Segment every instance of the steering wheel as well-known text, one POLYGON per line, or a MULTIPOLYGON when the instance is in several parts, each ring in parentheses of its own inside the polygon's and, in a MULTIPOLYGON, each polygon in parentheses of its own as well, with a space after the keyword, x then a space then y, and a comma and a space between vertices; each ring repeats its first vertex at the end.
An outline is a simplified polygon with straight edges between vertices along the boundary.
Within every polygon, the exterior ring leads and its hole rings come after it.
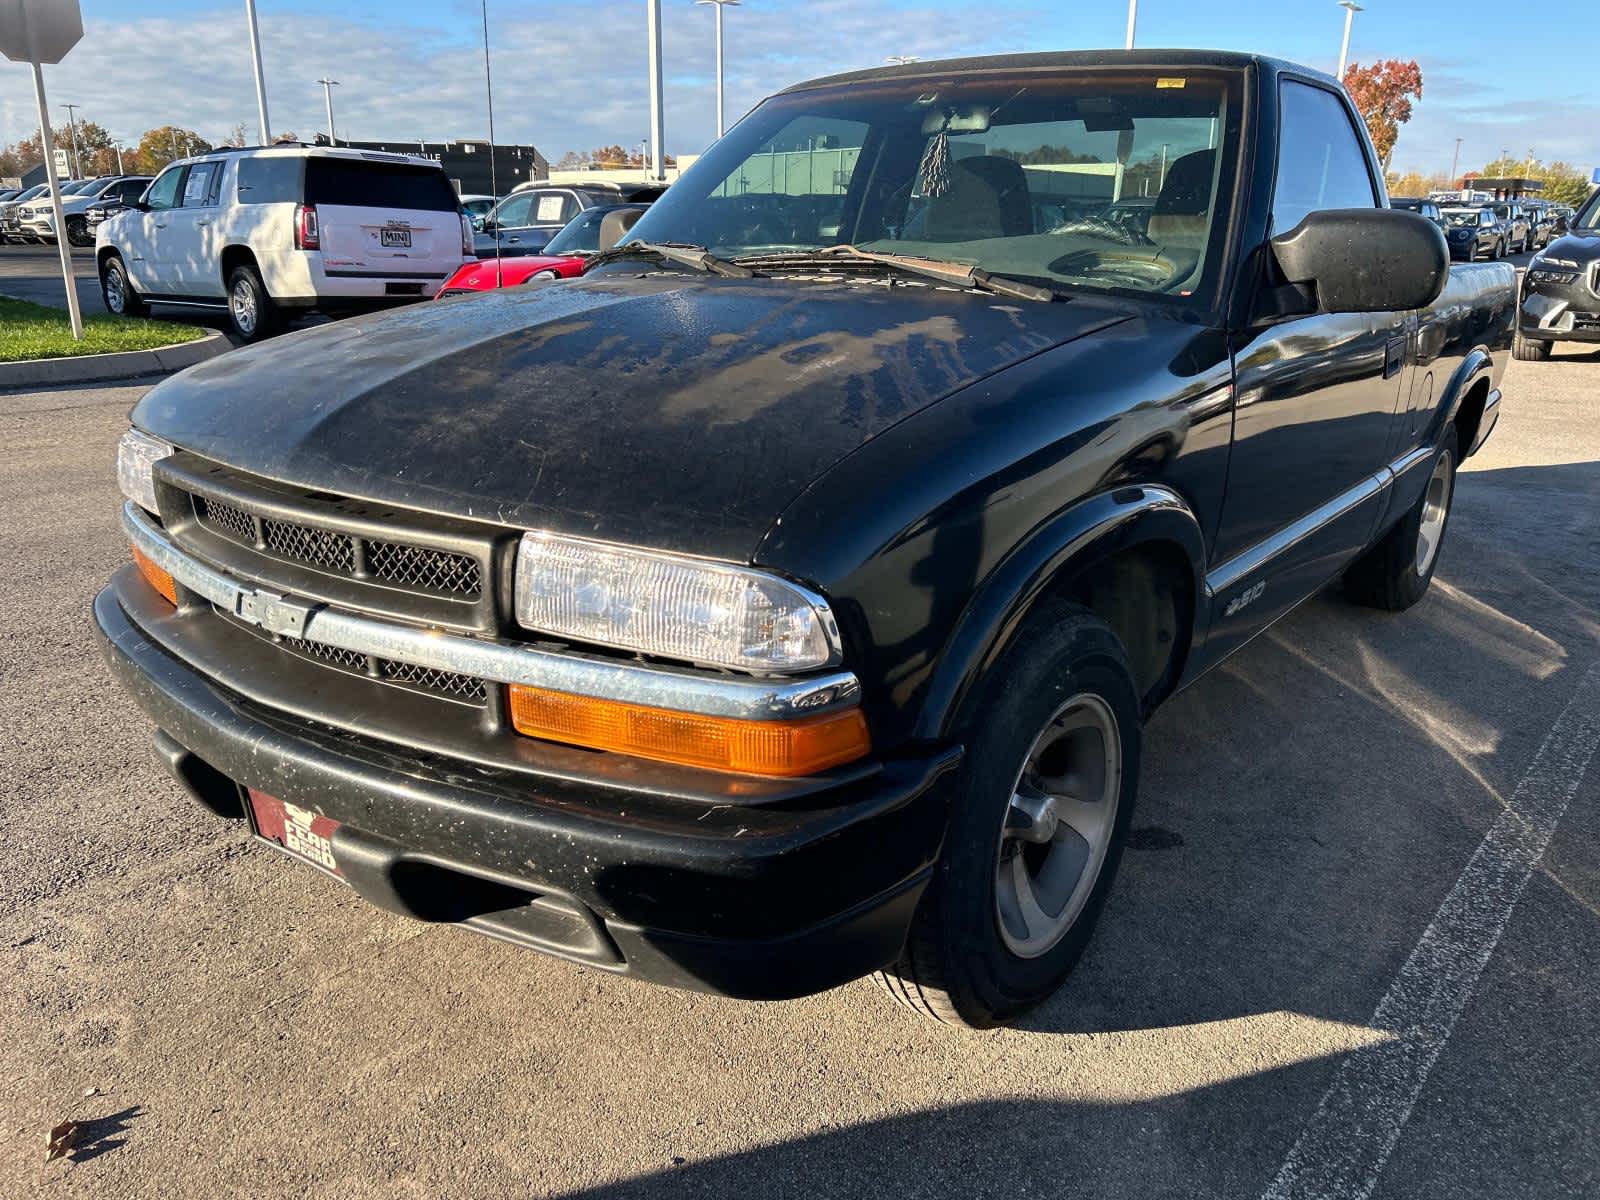
POLYGON ((1053 274, 1098 280, 1115 286, 1119 284, 1145 290, 1158 291, 1167 288, 1183 276, 1182 267, 1159 250, 1151 254, 1085 249, 1069 253, 1048 264, 1048 270, 1053 274))
POLYGON ((1086 215, 1069 219, 1049 231, 1049 235, 1077 234, 1089 236, 1123 245, 1141 246, 1154 244, 1146 235, 1105 217, 1086 215))

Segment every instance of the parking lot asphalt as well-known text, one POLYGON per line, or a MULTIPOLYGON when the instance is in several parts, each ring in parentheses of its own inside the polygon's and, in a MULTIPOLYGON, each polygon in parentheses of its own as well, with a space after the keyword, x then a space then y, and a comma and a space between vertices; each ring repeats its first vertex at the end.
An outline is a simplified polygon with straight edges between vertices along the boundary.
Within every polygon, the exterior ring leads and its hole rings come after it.
POLYGON ((0 395, 0 501, 10 568, 0 586, 5 686, 0 699, 0 1195, 107 1196, 996 1197, 1590 1197, 1600 1194, 1600 763, 1594 756, 1600 695, 1600 355, 1559 351, 1550 363, 1511 363, 1500 429, 1463 475, 1436 586, 1420 607, 1395 617, 1351 607, 1333 587, 1164 708, 1151 723, 1135 841, 1093 944, 1069 987, 1016 1031, 968 1034, 913 1018, 864 981, 800 1002, 758 1005, 651 988, 381 912, 197 810, 154 763, 148 725, 101 667, 88 626, 90 597, 126 553, 117 529, 112 447, 142 386, 0 395), (46 1131, 69 1117, 84 1124, 76 1158, 44 1163, 46 1131))

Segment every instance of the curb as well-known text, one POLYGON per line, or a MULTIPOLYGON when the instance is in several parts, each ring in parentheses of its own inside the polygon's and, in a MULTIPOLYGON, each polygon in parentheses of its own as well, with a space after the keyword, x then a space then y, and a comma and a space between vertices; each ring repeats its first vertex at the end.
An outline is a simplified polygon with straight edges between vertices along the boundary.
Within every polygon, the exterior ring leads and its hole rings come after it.
POLYGON ((37 360, 0 364, 0 391, 32 386, 108 381, 173 372, 217 356, 231 349, 231 343, 222 332, 213 330, 201 339, 153 349, 37 360))

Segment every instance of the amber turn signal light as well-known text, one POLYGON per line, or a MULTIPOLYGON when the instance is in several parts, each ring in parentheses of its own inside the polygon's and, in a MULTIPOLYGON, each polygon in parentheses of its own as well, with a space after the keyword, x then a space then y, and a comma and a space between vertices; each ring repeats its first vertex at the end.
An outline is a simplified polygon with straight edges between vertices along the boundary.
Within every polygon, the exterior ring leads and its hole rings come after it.
POLYGON ((518 685, 510 686, 512 724, 521 735, 703 768, 775 776, 804 776, 861 758, 870 751, 870 738, 863 714, 855 708, 803 719, 776 721, 742 720, 705 716, 518 685))
POLYGON ((171 575, 156 564, 137 547, 132 547, 132 553, 134 560, 145 579, 155 590, 175 606, 178 602, 174 581, 171 575))

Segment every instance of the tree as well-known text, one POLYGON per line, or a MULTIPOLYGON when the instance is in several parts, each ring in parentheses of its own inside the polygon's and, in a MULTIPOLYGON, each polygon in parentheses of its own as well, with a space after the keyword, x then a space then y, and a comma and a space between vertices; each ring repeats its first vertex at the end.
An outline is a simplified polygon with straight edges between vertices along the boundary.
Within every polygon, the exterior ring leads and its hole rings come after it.
POLYGON ((590 165, 589 155, 568 149, 554 166, 559 170, 575 170, 582 169, 590 165))
POLYGON ((155 174, 174 160, 210 151, 214 147, 193 131, 171 126, 163 126, 148 131, 141 137, 134 153, 134 162, 126 165, 142 174, 155 174))
POLYGON ((1392 158, 1400 127, 1412 117, 1412 99, 1421 99, 1423 92, 1422 75, 1417 61, 1383 60, 1368 67, 1352 62, 1346 72, 1343 83, 1364 120, 1383 167, 1386 172, 1392 158))
POLYGON ((227 147, 236 148, 243 148, 250 144, 245 123, 240 122, 235 124, 229 133, 220 144, 227 147))

